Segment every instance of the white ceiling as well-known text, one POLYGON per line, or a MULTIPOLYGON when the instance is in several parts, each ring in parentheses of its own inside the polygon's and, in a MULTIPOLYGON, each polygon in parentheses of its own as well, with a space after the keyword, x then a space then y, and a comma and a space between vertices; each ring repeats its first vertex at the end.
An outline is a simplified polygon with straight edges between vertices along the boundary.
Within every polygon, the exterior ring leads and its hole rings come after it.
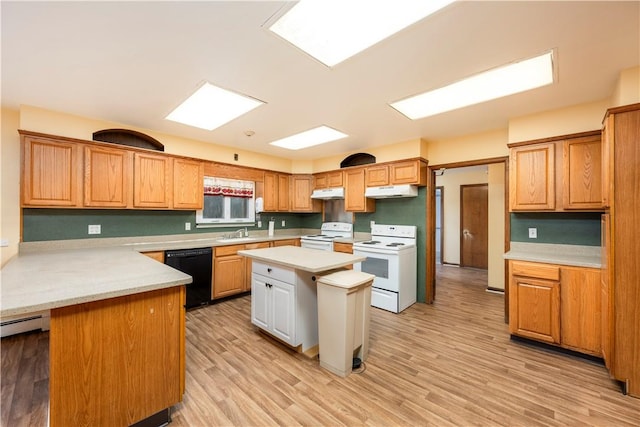
POLYGON ((607 98, 612 95, 620 71, 640 64, 640 1, 577 2, 573 1, 458 2, 331 69, 324 66, 268 31, 263 24, 289 2, 276 1, 140 2, 15 2, 1 1, 2 34, 2 106, 17 109, 20 103, 128 125, 292 159, 309 159, 329 156, 417 138, 438 139, 506 127, 509 118, 607 98), (539 54, 556 48, 559 80, 551 86, 416 121, 409 120, 386 104, 500 65, 539 54), (211 132, 164 120, 165 116, 205 81, 263 100, 266 104, 211 132), (323 124, 349 134, 350 138, 294 152, 271 146, 268 142, 323 124), (256 133, 251 138, 244 135, 248 129, 256 133))

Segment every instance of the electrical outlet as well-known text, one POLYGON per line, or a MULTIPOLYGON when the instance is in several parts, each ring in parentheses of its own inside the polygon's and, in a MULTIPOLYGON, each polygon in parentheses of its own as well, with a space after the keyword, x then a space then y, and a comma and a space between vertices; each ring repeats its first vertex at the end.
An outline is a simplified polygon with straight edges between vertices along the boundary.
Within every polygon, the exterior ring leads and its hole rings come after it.
POLYGON ((282 220, 281 222, 281 226, 284 227, 285 227, 285 220, 282 220))
POLYGON ((189 222, 185 222, 185 230, 187 231, 191 230, 191 223, 189 222))
POLYGON ((370 225, 371 229, 375 224, 375 221, 371 220, 373 221, 370 221, 370 225))
POLYGON ((529 238, 534 239, 538 238, 537 237, 537 228, 528 228, 528 232, 529 238))
POLYGON ((101 234, 101 225, 99 224, 95 225, 88 225, 88 234, 92 235, 93 234, 101 234))
POLYGON ((257 226, 258 228, 262 228, 262 221, 260 220, 258 221, 257 222, 257 226))
POLYGON ((0 239, 0 247, 8 247, 9 245, 9 240, 7 239, 0 239))

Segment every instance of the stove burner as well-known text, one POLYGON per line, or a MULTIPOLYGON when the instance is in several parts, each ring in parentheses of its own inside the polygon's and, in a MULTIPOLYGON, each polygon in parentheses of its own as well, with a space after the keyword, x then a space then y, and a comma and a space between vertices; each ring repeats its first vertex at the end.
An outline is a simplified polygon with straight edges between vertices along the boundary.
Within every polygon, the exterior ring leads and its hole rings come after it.
POLYGON ((382 243, 379 241, 365 241, 361 243, 367 245, 373 245, 382 243))
POLYGON ((395 247, 404 246, 405 244, 406 243, 397 242, 393 242, 388 244, 385 246, 391 247, 395 247))

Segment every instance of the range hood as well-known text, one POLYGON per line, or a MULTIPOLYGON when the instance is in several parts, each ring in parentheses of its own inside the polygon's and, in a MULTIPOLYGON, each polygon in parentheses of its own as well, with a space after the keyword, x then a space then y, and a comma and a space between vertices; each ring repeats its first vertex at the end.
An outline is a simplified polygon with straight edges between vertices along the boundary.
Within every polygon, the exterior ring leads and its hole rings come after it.
POLYGON ((333 188, 320 189, 314 190, 311 196, 312 199, 321 199, 325 200, 336 199, 344 199, 344 187, 337 187, 333 188))
POLYGON ((385 186, 371 187, 367 187, 365 191, 365 197, 370 198, 382 199, 383 198, 391 198, 414 197, 418 196, 418 190, 417 186, 413 185, 405 184, 407 185, 395 185, 385 186))

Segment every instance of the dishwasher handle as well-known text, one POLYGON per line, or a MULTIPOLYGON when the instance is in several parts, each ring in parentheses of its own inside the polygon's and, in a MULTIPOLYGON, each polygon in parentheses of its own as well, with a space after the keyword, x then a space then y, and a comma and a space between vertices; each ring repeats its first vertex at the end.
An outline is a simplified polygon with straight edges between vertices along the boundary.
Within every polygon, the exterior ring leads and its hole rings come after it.
POLYGON ((181 258, 212 254, 212 248, 199 248, 195 249, 175 250, 165 251, 165 258, 172 258, 177 257, 181 258))

